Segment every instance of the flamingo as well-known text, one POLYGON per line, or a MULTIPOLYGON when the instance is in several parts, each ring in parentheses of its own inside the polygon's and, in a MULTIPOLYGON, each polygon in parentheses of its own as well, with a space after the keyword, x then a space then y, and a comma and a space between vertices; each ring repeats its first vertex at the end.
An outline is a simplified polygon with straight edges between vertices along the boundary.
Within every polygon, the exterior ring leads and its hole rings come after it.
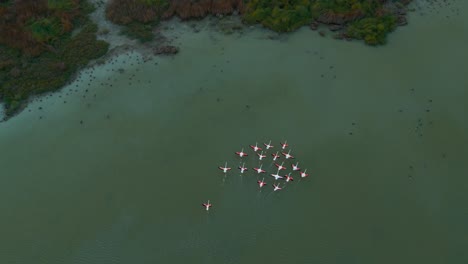
POLYGON ((267 150, 274 147, 273 146, 272 144, 271 146, 271 139, 268 144, 264 143, 264 145, 266 149, 267 150))
POLYGON ((283 150, 287 148, 289 145, 288 146, 287 141, 283 142, 285 143, 280 143, 282 147, 283 150))
POLYGON ((284 155, 286 159, 294 159, 294 156, 290 155, 291 150, 290 149, 288 153, 282 152, 282 155, 284 155))
POLYGON ((281 179, 284 177, 279 175, 279 169, 278 172, 275 174, 271 174, 271 176, 275 178, 275 180, 281 179))
POLYGON ((227 166, 227 162, 226 162, 224 167, 219 166, 218 168, 224 172, 222 173, 228 173, 226 172, 232 169, 228 167, 227 166))
POLYGON ((310 175, 306 173, 307 169, 306 169, 302 172, 301 170, 300 175, 303 179, 304 178, 310 175))
POLYGON ((263 155, 263 151, 260 152, 262 153, 257 153, 258 157, 259 155, 259 160, 261 160, 267 156, 265 155, 263 155))
POLYGON ((286 180, 286 182, 293 181, 293 177, 289 175, 292 173, 289 173, 289 174, 285 176, 286 180))
POLYGON ((240 169, 242 175, 244 172, 245 171, 249 170, 245 167, 244 168, 245 163, 243 163, 242 166, 237 167, 240 169))
POLYGON ((282 162, 281 165, 278 165, 276 162, 275 165, 278 169, 278 171, 281 170, 285 170, 286 168, 287 167, 283 166, 284 162, 282 162))
POLYGON ((254 169, 258 174, 267 172, 264 170, 262 170, 262 165, 260 165, 260 168, 254 168, 254 169))
POLYGON ((206 211, 208 211, 212 205, 210 202, 210 200, 208 200, 207 203, 203 203, 202 206, 205 207, 206 211))
POLYGON ((294 171, 298 171, 301 169, 298 167, 298 163, 297 161, 296 165, 292 164, 292 170, 294 171))
POLYGON ((279 187, 279 183, 278 185, 274 184, 273 183, 274 191, 277 191, 282 189, 283 188, 279 187))
POLYGON ((260 188, 261 188, 266 185, 266 181, 265 183, 264 178, 260 181, 261 180, 257 181, 257 182, 260 188))
POLYGON ((275 160, 277 159, 281 156, 278 155, 279 152, 277 150, 276 154, 274 153, 270 154, 273 156, 273 161, 277 161, 275 160))
POLYGON ((256 153, 258 150, 262 150, 262 149, 258 147, 258 143, 256 142, 255 146, 251 145, 250 144, 250 148, 252 148, 256 153))
POLYGON ((236 153, 239 157, 243 158, 241 157, 248 156, 248 154, 244 152, 243 151, 243 147, 242 150, 239 152, 235 152, 235 155, 236 153))

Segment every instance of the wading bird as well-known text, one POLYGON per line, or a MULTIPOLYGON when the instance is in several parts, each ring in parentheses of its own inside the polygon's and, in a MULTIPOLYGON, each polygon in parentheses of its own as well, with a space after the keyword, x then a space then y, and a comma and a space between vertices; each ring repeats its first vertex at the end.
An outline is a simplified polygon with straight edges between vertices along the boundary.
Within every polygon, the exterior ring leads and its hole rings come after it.
POLYGON ((265 183, 264 178, 260 181, 261 180, 257 181, 257 182, 260 188, 261 188, 266 185, 266 181, 265 183))
POLYGON ((294 159, 294 156, 290 155, 291 150, 290 149, 288 153, 282 152, 282 155, 284 155, 286 159, 294 159))
POLYGON ((301 169, 298 167, 298 163, 297 161, 296 165, 292 164, 292 170, 294 171, 298 171, 301 169))
POLYGON ((258 147, 258 143, 256 142, 255 146, 251 145, 250 144, 250 148, 252 148, 256 153, 258 150, 262 150, 262 149, 258 147))
POLYGON ((275 180, 281 179, 284 177, 279 175, 279 169, 278 172, 275 174, 271 174, 271 176, 275 178, 275 180))
POLYGON ((283 142, 285 143, 280 143, 282 147, 283 150, 287 148, 289 145, 288 146, 287 141, 283 142))
POLYGON ((278 171, 281 170, 285 170, 286 168, 287 167, 283 166, 284 162, 282 162, 280 166, 279 164, 275 163, 275 165, 278 169, 278 171))
POLYGON ((232 169, 228 167, 227 166, 227 161, 225 164, 225 167, 223 167, 219 166, 218 168, 224 172, 222 173, 228 173, 226 172, 232 169))
POLYGON ((274 184, 273 183, 274 191, 277 191, 282 189, 283 188, 279 187, 279 183, 278 185, 274 184))
POLYGON ((271 146, 271 139, 268 144, 264 143, 264 145, 266 149, 267 150, 274 147, 273 146, 272 144, 271 146))
POLYGON ((244 168, 245 163, 243 163, 242 166, 237 167, 240 169, 242 175, 244 172, 245 171, 249 170, 245 167, 244 168))
POLYGON ((242 150, 239 152, 235 152, 235 154, 242 158, 242 157, 247 156, 248 156, 248 154, 244 152, 243 151, 243 147, 242 150))
POLYGON ((210 200, 208 200, 207 203, 203 203, 202 206, 205 207, 206 211, 208 211, 212 205, 210 202, 210 200))
POLYGON ((254 168, 254 169, 258 174, 267 172, 264 170, 262 170, 262 165, 260 165, 260 168, 254 168))
POLYGON ((279 152, 276 152, 276 154, 274 153, 270 154, 273 156, 273 161, 277 161, 275 160, 277 159, 281 156, 278 155, 279 152))
POLYGON ((258 157, 259 155, 259 160, 261 160, 267 156, 265 155, 263 155, 263 151, 260 152, 262 153, 257 153, 258 157))

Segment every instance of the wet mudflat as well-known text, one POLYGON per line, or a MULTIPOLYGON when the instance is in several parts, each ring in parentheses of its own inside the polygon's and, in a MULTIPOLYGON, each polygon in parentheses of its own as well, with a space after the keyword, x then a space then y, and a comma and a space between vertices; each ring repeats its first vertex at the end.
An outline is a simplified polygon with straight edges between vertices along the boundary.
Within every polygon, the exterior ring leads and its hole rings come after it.
MULTIPOLYGON (((176 57, 160 57, 146 62, 135 52, 126 53, 101 66, 83 72, 79 78, 60 92, 38 99, 19 115, 0 125, 0 206, 2 213, 0 220, 0 259, 2 263, 338 263, 466 263, 468 184, 466 159, 468 152, 467 90, 468 86, 467 66, 468 21, 454 10, 468 9, 466 2, 453 1, 450 6, 439 6, 436 14, 432 5, 420 3, 420 9, 409 17, 410 24, 391 35, 387 47, 369 48, 360 43, 338 41, 313 34, 306 28, 277 40, 269 39, 270 32, 254 29, 240 36, 215 33, 202 26, 197 33, 187 24, 175 24, 181 51, 176 57), (287 140, 297 161, 306 166, 310 177, 289 183, 282 191, 273 193, 271 184, 258 191, 257 176, 250 170, 242 177, 236 168, 240 161, 233 153, 243 147, 251 155, 248 145, 270 140, 287 140), (227 161, 234 168, 225 176, 217 168, 227 161), (200 204, 211 199, 213 206, 208 214, 200 204)), ((252 154, 247 161, 249 168, 260 165, 252 154)), ((271 169, 272 163, 269 155, 263 166, 271 169)))

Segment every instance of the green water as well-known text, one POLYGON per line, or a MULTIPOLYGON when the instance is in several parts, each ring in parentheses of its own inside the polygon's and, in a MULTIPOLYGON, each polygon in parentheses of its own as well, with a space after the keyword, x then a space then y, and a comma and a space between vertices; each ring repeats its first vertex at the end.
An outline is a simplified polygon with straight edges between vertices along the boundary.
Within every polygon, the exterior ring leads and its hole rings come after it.
MULTIPOLYGON (((269 40, 267 31, 254 29, 240 37, 236 34, 225 36, 206 29, 194 34, 186 24, 176 25, 182 52, 173 58, 160 58, 144 63, 136 52, 121 55, 108 64, 84 73, 78 80, 60 92, 32 103, 23 113, 0 125, 0 169, 0 263, 384 263, 468 263, 468 206, 467 189, 468 126, 466 104, 468 100, 468 51, 468 21, 460 15, 454 15, 450 8, 467 9, 468 3, 458 1, 449 8, 422 16, 417 12, 410 15, 410 24, 391 35, 387 47, 371 48, 358 43, 323 38, 306 28, 278 40, 269 40), (297 160, 311 174, 307 179, 290 183, 280 192, 273 193, 271 184, 259 192, 252 170, 242 177, 234 168, 226 177, 216 168, 226 162, 235 168, 240 162, 233 153, 256 142, 266 142, 271 139, 277 149, 280 141, 287 139, 297 160), (208 213, 199 205, 209 199, 214 207, 208 213)), ((251 154, 246 161, 249 168, 259 164, 251 154)), ((263 165, 271 173, 271 156, 263 165)))

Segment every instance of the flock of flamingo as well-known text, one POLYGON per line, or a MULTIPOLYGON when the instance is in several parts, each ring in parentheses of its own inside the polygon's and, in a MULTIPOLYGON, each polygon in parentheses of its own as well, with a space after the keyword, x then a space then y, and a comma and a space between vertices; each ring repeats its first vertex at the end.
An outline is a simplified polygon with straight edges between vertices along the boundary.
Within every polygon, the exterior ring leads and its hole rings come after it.
MULTIPOLYGON (((284 179, 286 183, 294 180, 291 174, 297 172, 300 177, 303 178, 309 176, 306 169, 302 171, 299 167, 299 163, 291 164, 292 170, 293 171, 281 177, 280 173, 282 170, 286 170, 286 166, 284 166, 284 159, 279 165, 279 160, 281 156, 279 155, 280 151, 275 152, 277 153, 271 153, 272 159, 274 163, 277 168, 277 172, 270 174, 274 179, 276 181, 280 179, 284 179)), ((258 145, 258 143, 249 146, 255 153, 258 157, 259 161, 263 160, 267 157, 266 150, 274 148, 270 140, 268 144, 264 143, 265 148, 265 153, 258 145)), ((286 140, 284 143, 280 143, 281 147, 281 153, 285 160, 290 160, 295 158, 291 153, 291 149, 289 149, 287 153, 286 150, 289 146, 286 140)), ((242 148, 240 151, 234 153, 241 159, 249 155, 242 148)), ((226 162, 224 166, 217 167, 225 174, 233 168, 228 167, 226 162)), ((262 169, 263 163, 257 168, 252 169, 258 174, 263 174, 267 172, 262 169)), ((278 184, 272 183, 274 193, 283 189, 278 182, 278 184)), ((262 180, 256 181, 260 189, 267 185, 263 176, 262 180)), ((241 174, 249 170, 245 165, 245 163, 238 167, 241 174)), ((202 203, 202 206, 208 211, 212 206, 209 199, 206 203, 202 203)))

